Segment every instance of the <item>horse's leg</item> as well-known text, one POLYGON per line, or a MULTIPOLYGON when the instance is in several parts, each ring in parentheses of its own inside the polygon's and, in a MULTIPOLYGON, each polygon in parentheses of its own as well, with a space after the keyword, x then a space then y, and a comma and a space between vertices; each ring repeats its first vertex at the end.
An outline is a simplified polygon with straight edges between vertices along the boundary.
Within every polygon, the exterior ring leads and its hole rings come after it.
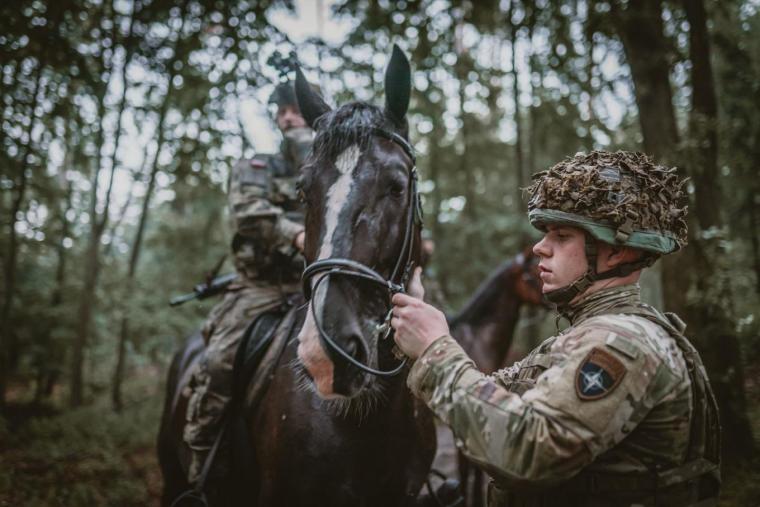
POLYGON ((177 454, 175 445, 168 436, 163 435, 159 437, 158 448, 158 453, 160 466, 163 479, 163 487, 161 499, 161 506, 168 507, 182 493, 190 488, 187 482, 186 476, 177 454))
POLYGON ((485 507, 484 488, 484 473, 480 468, 476 467, 472 467, 473 475, 473 496, 472 494, 473 502, 473 506, 478 507, 485 507))
POLYGON ((172 410, 176 391, 180 387, 176 384, 180 381, 180 364, 183 353, 182 349, 174 357, 170 366, 167 380, 165 398, 157 444, 157 452, 163 480, 163 486, 161 504, 167 507, 173 502, 176 497, 189 487, 186 480, 185 474, 178 456, 176 440, 173 436, 173 429, 176 425, 175 418, 178 414, 172 410))
POLYGON ((169 506, 181 494, 190 489, 182 459, 187 460, 187 450, 184 446, 183 431, 185 423, 188 398, 182 394, 183 384, 186 379, 185 371, 193 367, 202 347, 200 335, 195 333, 174 356, 170 365, 167 380, 164 404, 157 443, 157 452, 164 484, 162 494, 162 505, 169 506))
POLYGON ((457 461, 460 481, 462 493, 465 499, 465 506, 472 507, 471 497, 469 488, 470 484, 469 477, 470 479, 470 464, 463 454, 457 450, 457 461))

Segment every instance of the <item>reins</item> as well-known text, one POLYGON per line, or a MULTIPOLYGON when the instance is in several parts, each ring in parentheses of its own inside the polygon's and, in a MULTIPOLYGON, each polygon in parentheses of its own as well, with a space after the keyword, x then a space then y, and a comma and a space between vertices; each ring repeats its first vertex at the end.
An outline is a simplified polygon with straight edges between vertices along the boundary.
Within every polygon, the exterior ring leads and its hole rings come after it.
MULTIPOLYGON (((348 353, 328 335, 315 311, 313 294, 324 281, 335 275, 339 275, 360 278, 384 287, 388 290, 389 300, 395 293, 405 292, 414 263, 412 258, 415 227, 422 227, 422 212, 418 189, 418 177, 414 150, 410 143, 399 134, 375 127, 371 129, 373 134, 391 141, 401 147, 410 158, 412 162, 408 183, 408 195, 406 225, 402 247, 390 277, 386 279, 375 270, 357 261, 345 258, 334 257, 318 260, 306 267, 302 275, 303 291, 306 298, 310 300, 311 309, 321 342, 350 364, 367 373, 378 376, 388 377, 397 375, 403 370, 407 362, 405 357, 397 367, 390 370, 381 370, 373 368, 359 361, 348 353), (313 286, 312 279, 318 275, 322 275, 313 286)), ((377 328, 383 339, 387 339, 391 335, 390 321, 392 312, 388 312, 383 321, 377 328)))

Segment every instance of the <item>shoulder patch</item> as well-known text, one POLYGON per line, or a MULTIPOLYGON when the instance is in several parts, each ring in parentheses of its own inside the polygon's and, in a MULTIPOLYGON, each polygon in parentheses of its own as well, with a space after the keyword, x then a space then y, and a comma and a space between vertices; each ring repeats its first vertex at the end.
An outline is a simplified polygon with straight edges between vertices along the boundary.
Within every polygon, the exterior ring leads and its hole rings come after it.
POLYGON ((266 161, 258 159, 253 159, 249 161, 252 168, 261 169, 263 169, 267 167, 267 165, 266 161))
POLYGON ((601 399, 610 393, 617 387, 627 371, 623 363, 609 352, 601 348, 594 347, 578 368, 575 381, 576 393, 581 400, 586 401, 601 399))

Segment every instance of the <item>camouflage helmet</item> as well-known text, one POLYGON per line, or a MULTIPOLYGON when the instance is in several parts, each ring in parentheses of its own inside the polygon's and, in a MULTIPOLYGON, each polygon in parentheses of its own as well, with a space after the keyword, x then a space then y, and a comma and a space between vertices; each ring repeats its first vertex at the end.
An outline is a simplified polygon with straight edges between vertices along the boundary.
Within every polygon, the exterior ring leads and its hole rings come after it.
POLYGON ((687 239, 686 206, 682 203, 684 199, 683 184, 675 169, 656 165, 643 153, 620 151, 614 153, 603 151, 593 151, 589 153, 579 153, 534 176, 534 181, 528 189, 531 195, 528 206, 530 223, 535 227, 543 230, 547 224, 565 224, 583 229, 597 240, 614 245, 627 246, 645 251, 656 256, 671 253, 686 245, 687 239))

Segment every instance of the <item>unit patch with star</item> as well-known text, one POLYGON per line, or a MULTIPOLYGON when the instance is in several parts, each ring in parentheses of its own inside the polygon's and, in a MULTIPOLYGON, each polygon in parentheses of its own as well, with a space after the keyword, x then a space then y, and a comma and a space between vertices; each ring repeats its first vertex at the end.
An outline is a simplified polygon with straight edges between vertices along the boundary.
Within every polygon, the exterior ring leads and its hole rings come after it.
POLYGON ((625 365, 608 351, 595 347, 590 352, 577 370, 575 384, 577 394, 580 399, 586 401, 601 399, 613 391, 618 385, 627 371, 625 365))

